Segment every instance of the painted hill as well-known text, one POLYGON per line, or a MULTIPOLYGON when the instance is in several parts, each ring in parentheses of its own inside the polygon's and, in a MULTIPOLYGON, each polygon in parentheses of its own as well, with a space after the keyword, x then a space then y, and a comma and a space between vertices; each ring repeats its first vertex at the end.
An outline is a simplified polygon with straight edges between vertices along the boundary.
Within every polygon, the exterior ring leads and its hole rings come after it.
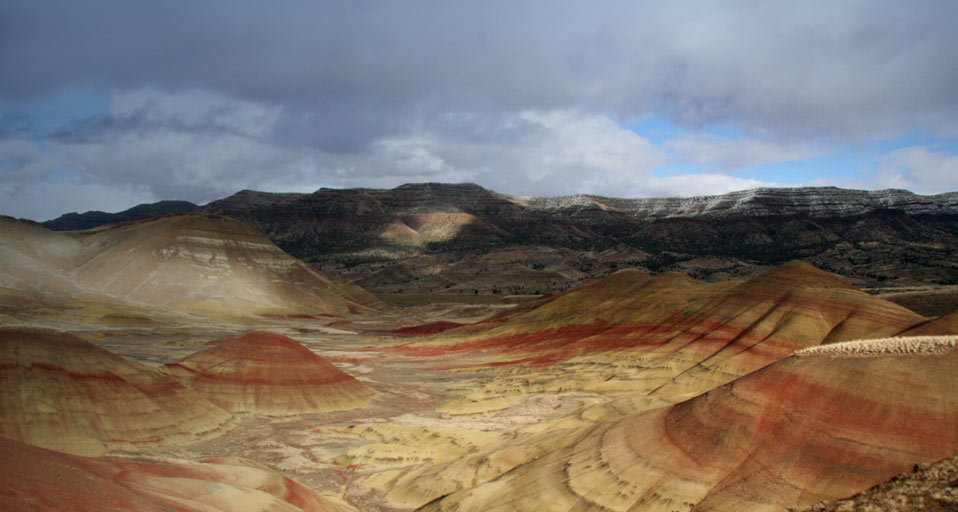
POLYGON ((123 358, 70 334, 49 330, 0 327, 0 436, 74 454, 98 454, 108 451, 194 441, 216 436, 233 426, 232 416, 162 372, 123 358))
POLYGON ((209 348, 166 366, 171 373, 215 404, 231 412, 273 415, 290 415, 350 409, 364 406, 375 393, 372 389, 323 359, 293 339, 272 332, 252 332, 241 337, 208 342, 209 348))
MULTIPOLYGON (((850 278, 858 285, 958 283, 958 266, 949 263, 958 243, 958 192, 925 197, 901 190, 872 191, 819 188, 757 189, 706 197, 626 199, 583 195, 556 197, 521 197, 496 193, 473 184, 407 184, 390 190, 358 189, 322 189, 310 194, 284 194, 244 191, 201 207, 201 211, 233 217, 252 226, 286 251, 339 277, 380 293, 410 292, 487 293, 495 290, 531 293, 567 289, 584 278, 602 277, 619 267, 642 267, 651 271, 677 270, 712 281, 751 276, 763 268, 799 258, 850 278), (518 251, 523 254, 502 265, 496 263, 518 251)), ((109 219, 96 212, 68 216, 46 223, 57 230, 83 223, 128 220, 129 210, 109 219)))
POLYGON ((81 232, 54 233, 35 224, 0 218, 0 233, 6 242, 0 252, 3 268, 0 272, 0 283, 7 291, 61 302, 82 297, 87 301, 96 299, 107 305, 123 302, 141 308, 219 316, 303 313, 349 314, 366 312, 383 306, 374 296, 357 287, 334 280, 286 254, 251 228, 230 219, 208 215, 183 214, 109 226, 81 232))
POLYGON ((81 457, 48 450, 0 437, 0 488, 0 509, 10 512, 53 510, 64 512, 98 512, 110 510, 205 512, 262 512, 273 511, 296 512, 338 512, 343 509, 318 496, 300 484, 276 472, 248 460, 232 458, 215 459, 201 463, 144 463, 118 459, 81 457))
MULTIPOLYGON (((958 362, 958 341, 953 337, 919 344, 907 339, 854 342, 800 353, 682 403, 624 417, 616 421, 541 437, 538 451, 533 440, 510 452, 514 458, 526 453, 525 461, 490 477, 488 456, 474 457, 474 477, 485 483, 468 485, 421 508, 426 511, 509 510, 688 510, 773 511, 847 496, 884 481, 919 464, 953 456, 958 450, 958 382, 954 377, 958 362)), ((422 481, 421 487, 442 488, 434 481, 422 481)))
POLYGON ((604 381, 631 378, 622 388, 671 400, 686 399, 789 356, 795 350, 839 341, 896 335, 928 319, 892 303, 862 292, 839 277, 798 261, 787 263, 748 281, 706 284, 674 272, 652 276, 635 270, 621 271, 605 279, 586 283, 525 312, 505 315, 480 324, 453 329, 427 339, 411 342, 396 349, 407 353, 432 357, 457 355, 476 365, 533 365, 554 372, 557 380, 563 378, 561 368, 577 365, 620 363, 631 374, 598 375, 604 381))

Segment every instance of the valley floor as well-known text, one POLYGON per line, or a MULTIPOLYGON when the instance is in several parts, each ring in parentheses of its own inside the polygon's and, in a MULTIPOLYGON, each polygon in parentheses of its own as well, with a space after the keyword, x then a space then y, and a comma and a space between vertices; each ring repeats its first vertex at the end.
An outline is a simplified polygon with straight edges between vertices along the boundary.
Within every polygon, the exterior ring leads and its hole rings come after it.
MULTIPOLYGON (((512 382, 524 373, 520 367, 494 372, 473 367, 483 359, 460 355, 423 358, 395 349, 411 339, 392 332, 404 326, 443 321, 470 322, 511 307, 499 297, 488 297, 484 306, 428 303, 403 307, 397 312, 366 320, 343 320, 327 318, 268 320, 258 323, 201 323, 167 324, 161 329, 119 325, 111 328, 74 326, 70 331, 112 352, 157 367, 199 351, 204 342, 257 330, 267 330, 289 336, 380 393, 368 407, 347 411, 286 417, 244 415, 236 428, 212 440, 158 449, 151 453, 113 453, 128 458, 205 460, 220 457, 244 457, 280 471, 340 505, 364 511, 406 509, 413 503, 389 503, 384 494, 405 473, 435 464, 450 462, 518 437, 533 435, 536 426, 571 414, 585 405, 607 402, 611 397, 595 393, 541 389, 528 393, 518 388, 487 396, 484 401, 462 400, 476 389, 487 387, 505 376, 512 382)), ((535 381, 538 372, 528 371, 528 381, 535 381)))

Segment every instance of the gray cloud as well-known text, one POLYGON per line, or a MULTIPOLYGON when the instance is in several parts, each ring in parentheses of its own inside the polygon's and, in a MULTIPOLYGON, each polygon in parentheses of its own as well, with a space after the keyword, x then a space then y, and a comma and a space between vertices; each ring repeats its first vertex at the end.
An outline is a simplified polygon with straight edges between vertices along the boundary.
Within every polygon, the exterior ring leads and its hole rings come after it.
POLYGON ((786 145, 769 141, 746 138, 736 138, 707 134, 684 134, 666 142, 665 146, 672 154, 672 159, 677 162, 698 164, 708 169, 715 169, 725 171, 737 171, 751 166, 808 159, 827 153, 830 149, 802 143, 794 143, 786 145))
MULTIPOLYGON (((110 94, 110 111, 56 128, 38 147, 30 142, 31 119, 6 115, 0 121, 0 200, 11 213, 54 217, 86 194, 100 206, 170 198, 206 201, 245 188, 309 191, 321 186, 392 186, 411 181, 474 181, 503 192, 530 194, 594 193, 623 196, 711 193, 767 184, 724 174, 750 165, 808 158, 827 148, 919 131, 953 138, 958 132, 958 65, 952 55, 958 36, 953 26, 958 4, 948 1, 906 2, 588 2, 554 1, 274 2, 234 1, 133 3, 119 0, 53 1, 0 4, 0 100, 13 102, 46 97, 72 84, 84 84, 110 94), (743 131, 741 140, 687 133, 660 147, 620 126, 651 115, 690 129, 717 124, 743 131), (695 178, 654 176, 655 166, 674 162, 698 164, 711 173, 695 178), (33 187, 65 199, 42 202, 33 187)), ((934 169, 954 164, 945 154, 900 153, 883 161, 880 171, 889 179, 950 183, 934 169)))
POLYGON ((958 70, 951 52, 958 46, 958 31, 952 30, 958 3, 932 0, 918 6, 902 2, 736 2, 686 3, 600 2, 269 2, 93 2, 23 2, 5 6, 0 16, 4 21, 0 51, 0 93, 11 96, 54 90, 68 81, 86 80, 118 88, 202 88, 316 113, 316 128, 332 131, 332 117, 347 131, 364 132, 368 140, 405 126, 414 111, 428 118, 449 110, 506 111, 576 107, 629 119, 655 110, 689 126, 728 121, 776 137, 838 136, 852 139, 918 128, 935 131, 955 131, 958 70))
POLYGON ((889 153, 883 156, 879 168, 870 185, 874 187, 907 189, 919 193, 933 194, 945 190, 951 191, 958 190, 958 156, 952 153, 940 151, 931 151, 923 147, 906 147, 889 153))

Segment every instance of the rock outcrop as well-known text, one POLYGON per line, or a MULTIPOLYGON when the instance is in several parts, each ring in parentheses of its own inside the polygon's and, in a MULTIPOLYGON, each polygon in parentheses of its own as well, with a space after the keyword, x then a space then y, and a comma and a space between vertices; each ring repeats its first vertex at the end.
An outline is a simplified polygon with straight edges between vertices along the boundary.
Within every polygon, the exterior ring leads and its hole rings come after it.
POLYGON ((677 218, 751 216, 765 217, 803 215, 817 218, 858 216, 885 209, 901 211, 909 215, 925 214, 929 215, 952 214, 958 211, 958 192, 927 196, 920 196, 905 190, 891 189, 872 191, 841 189, 833 187, 798 187, 794 188, 759 188, 733 192, 716 196, 703 196, 680 198, 655 198, 627 199, 585 195, 542 197, 503 196, 534 209, 551 211, 599 207, 606 210, 617 211, 642 218, 677 218))

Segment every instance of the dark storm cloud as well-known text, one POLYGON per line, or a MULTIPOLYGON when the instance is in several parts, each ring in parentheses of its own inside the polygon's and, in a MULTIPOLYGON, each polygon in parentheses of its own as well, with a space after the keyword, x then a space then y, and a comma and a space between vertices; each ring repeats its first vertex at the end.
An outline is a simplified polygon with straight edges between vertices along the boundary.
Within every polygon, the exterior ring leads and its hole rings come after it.
POLYGON ((707 3, 571 2, 116 2, 19 2, 2 8, 3 32, 0 54, 0 92, 7 96, 37 94, 79 79, 114 87, 206 88, 245 98, 317 112, 315 129, 330 133, 333 118, 341 126, 337 143, 347 148, 409 122, 412 114, 431 117, 451 103, 462 109, 511 111, 526 108, 578 108, 630 119, 656 111, 684 124, 733 123, 776 136, 832 135, 851 138, 910 129, 955 130, 958 74, 952 53, 958 42, 953 24, 958 8, 955 2, 711 2, 707 3))

